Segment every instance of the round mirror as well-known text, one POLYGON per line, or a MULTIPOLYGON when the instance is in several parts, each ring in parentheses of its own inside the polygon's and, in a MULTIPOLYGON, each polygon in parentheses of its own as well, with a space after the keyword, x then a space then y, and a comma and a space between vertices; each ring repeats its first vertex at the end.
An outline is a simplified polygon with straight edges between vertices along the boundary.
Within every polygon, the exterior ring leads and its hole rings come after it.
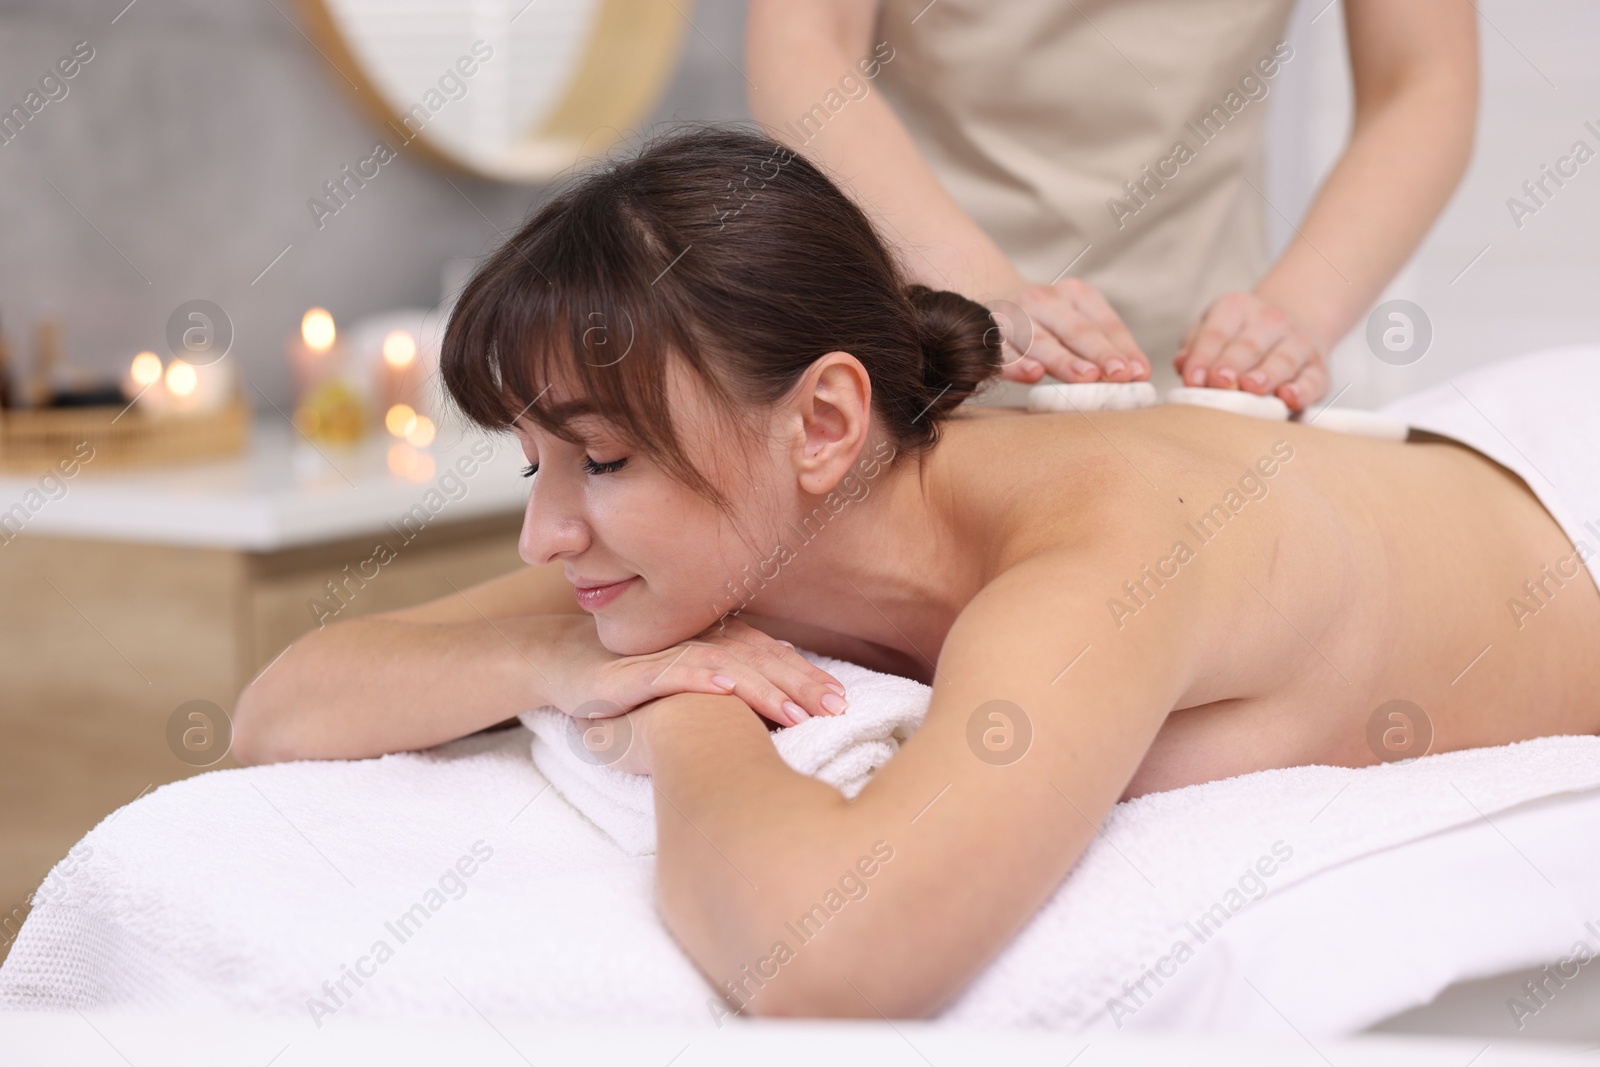
POLYGON ((600 155, 649 116, 676 67, 689 15, 690 0, 429 0, 399 4, 390 0, 302 0, 313 41, 383 128, 389 148, 415 147, 434 158, 479 175, 509 182, 534 183, 548 180, 585 156, 600 155))

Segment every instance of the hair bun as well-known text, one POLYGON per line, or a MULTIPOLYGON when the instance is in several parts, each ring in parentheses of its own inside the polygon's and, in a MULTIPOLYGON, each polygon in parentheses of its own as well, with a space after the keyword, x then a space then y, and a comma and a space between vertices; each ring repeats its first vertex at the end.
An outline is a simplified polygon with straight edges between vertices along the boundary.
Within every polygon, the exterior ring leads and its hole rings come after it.
POLYGON ((911 284, 905 291, 916 312, 923 356, 922 380, 927 388, 929 411, 937 417, 958 405, 969 397, 1002 367, 1002 334, 988 308, 956 292, 932 289, 920 284, 911 284))

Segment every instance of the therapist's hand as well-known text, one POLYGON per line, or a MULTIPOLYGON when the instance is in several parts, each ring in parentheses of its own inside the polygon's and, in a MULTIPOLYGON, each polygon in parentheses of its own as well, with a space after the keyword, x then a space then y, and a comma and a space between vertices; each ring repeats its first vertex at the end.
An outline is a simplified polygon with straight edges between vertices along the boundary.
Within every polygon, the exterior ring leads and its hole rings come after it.
POLYGON ((1009 298, 1021 314, 999 302, 991 309, 1002 326, 1005 362, 1000 375, 1003 379, 1028 383, 1038 382, 1046 372, 1063 382, 1074 383, 1101 381, 1124 382, 1148 379, 1151 365, 1134 340, 1130 332, 1100 292, 1079 278, 1068 278, 1052 284, 1029 285, 1009 298))
POLYGON ((1282 308, 1250 292, 1232 292, 1217 298, 1187 332, 1173 361, 1185 385, 1227 389, 1237 388, 1260 395, 1276 395, 1297 412, 1326 394, 1330 380, 1324 361, 1324 348, 1282 308))

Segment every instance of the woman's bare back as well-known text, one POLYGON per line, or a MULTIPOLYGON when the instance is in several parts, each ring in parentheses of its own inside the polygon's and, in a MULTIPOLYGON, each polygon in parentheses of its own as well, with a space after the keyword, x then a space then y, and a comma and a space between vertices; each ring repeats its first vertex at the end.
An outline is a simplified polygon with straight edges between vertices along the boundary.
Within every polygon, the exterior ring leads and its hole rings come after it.
MULTIPOLYGON (((960 418, 949 423, 930 461, 929 486, 952 494, 955 513, 964 517, 952 555, 991 561, 970 589, 1037 554, 1070 552, 1093 562, 1108 642, 1148 621, 1186 583, 1204 599, 1210 671, 1196 678, 1163 725, 1124 795, 1130 796, 1267 768, 1318 763, 1350 766, 1556 734, 1600 732, 1600 594, 1557 523, 1520 480, 1474 451, 1452 444, 1383 442, 1189 407, 1165 406, 1136 412, 960 418)), ((820 632, 799 633, 774 622, 770 631, 820 651, 930 682, 932 672, 904 653, 820 632)), ((949 620, 898 620, 926 651, 941 647, 949 620)))

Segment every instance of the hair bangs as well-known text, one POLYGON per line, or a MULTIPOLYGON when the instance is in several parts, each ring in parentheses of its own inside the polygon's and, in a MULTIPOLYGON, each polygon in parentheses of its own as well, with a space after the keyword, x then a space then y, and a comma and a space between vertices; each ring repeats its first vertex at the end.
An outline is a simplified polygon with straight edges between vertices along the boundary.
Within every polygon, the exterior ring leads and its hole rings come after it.
POLYGON ((461 413, 486 430, 508 431, 525 419, 567 442, 583 445, 587 436, 575 422, 586 417, 602 420, 608 432, 632 448, 650 455, 683 481, 715 499, 723 497, 685 455, 674 423, 668 389, 668 360, 680 356, 715 396, 727 403, 728 391, 702 355, 696 330, 674 313, 665 244, 633 212, 581 195, 547 207, 548 225, 502 247, 465 287, 453 311, 441 354, 441 376, 461 413))

